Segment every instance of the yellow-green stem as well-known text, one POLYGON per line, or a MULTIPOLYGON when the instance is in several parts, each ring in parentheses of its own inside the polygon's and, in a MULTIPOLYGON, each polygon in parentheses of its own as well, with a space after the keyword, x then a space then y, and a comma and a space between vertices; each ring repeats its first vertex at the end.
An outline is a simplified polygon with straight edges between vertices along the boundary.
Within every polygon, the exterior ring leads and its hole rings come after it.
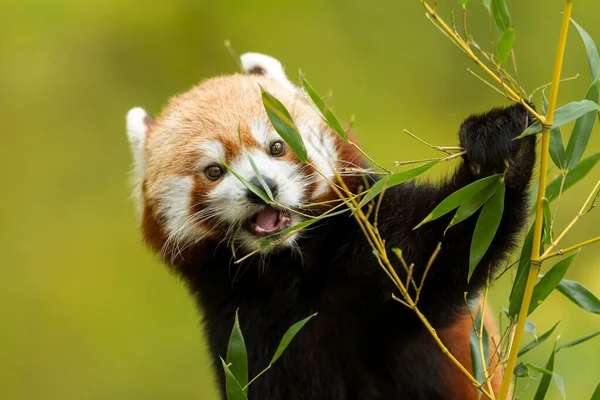
POLYGON ((500 390, 497 400, 507 400, 511 386, 512 376, 515 368, 521 341, 534 287, 541 263, 540 261, 541 238, 543 219, 543 207, 546 188, 546 173, 548 165, 549 152, 550 132, 556 108, 560 77, 563 63, 564 53, 572 8, 572 0, 566 0, 565 5, 558 46, 555 59, 554 70, 547 114, 542 135, 542 142, 539 178, 539 188, 536 205, 536 216, 530 269, 523 298, 511 349, 500 390))
POLYGON ((482 304, 480 305, 481 309, 481 319, 479 329, 478 337, 479 349, 481 358, 482 368, 484 372, 485 381, 489 390, 492 400, 495 400, 494 392, 493 390, 489 368, 486 362, 486 359, 491 361, 491 358, 484 352, 483 341, 483 333, 485 325, 485 306, 486 306, 489 289, 490 284, 488 275, 488 279, 486 281, 486 286, 484 292, 484 296, 482 304))
POLYGON ((559 235, 559 236, 550 243, 542 255, 541 260, 543 261, 550 252, 562 239, 570 230, 576 223, 579 220, 590 210, 585 211, 596 192, 600 187, 600 180, 599 180, 589 195, 585 202, 576 216, 569 224, 559 235))
POLYGON ((600 236, 593 238, 577 244, 563 249, 561 249, 556 252, 547 254, 547 255, 541 257, 542 261, 547 259, 550 258, 558 256, 563 255, 572 251, 578 250, 578 249, 591 244, 598 242, 600 242, 600 236))
MULTIPOLYGON (((426 0, 419 0, 425 8, 427 12, 439 25, 443 30, 466 55, 491 77, 503 88, 510 99, 521 104, 541 122, 545 124, 545 117, 541 115, 534 109, 510 87, 506 84, 502 78, 497 75, 486 65, 479 59, 464 40, 437 15, 436 9, 431 7, 426 0)), ((572 0, 568 0, 569 4, 572 0)))

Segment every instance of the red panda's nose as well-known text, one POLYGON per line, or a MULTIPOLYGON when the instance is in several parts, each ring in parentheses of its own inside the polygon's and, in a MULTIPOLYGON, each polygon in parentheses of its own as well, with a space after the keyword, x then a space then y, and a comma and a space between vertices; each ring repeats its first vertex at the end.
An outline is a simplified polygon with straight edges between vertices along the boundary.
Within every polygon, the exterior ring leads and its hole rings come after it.
MULTIPOLYGON (((278 193, 278 188, 275 182, 271 179, 267 177, 263 176, 264 181, 270 190, 274 199, 278 193)), ((247 190, 247 196, 250 201, 257 204, 262 204, 265 202, 251 190, 247 190)), ((250 181, 253 185, 264 191, 263 186, 257 177, 253 177, 250 181)))

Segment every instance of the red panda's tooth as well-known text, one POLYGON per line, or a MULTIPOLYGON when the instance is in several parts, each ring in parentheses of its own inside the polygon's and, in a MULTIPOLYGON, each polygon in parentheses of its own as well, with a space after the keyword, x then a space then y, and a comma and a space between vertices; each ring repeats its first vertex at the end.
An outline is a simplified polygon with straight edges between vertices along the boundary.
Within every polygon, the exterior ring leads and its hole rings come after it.
POLYGON ((257 225, 255 226, 254 227, 254 231, 258 234, 263 235, 267 233, 268 232, 259 226, 257 225))

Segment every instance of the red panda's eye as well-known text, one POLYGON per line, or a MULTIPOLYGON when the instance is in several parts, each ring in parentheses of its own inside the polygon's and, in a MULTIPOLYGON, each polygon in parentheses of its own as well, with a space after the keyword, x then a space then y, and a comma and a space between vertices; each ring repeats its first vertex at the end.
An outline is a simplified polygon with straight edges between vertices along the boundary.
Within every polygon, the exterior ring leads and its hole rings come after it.
POLYGON ((208 178, 212 180, 215 180, 219 179, 223 172, 222 168, 220 166, 216 165, 210 165, 204 170, 205 174, 208 178))
POLYGON ((277 157, 283 155, 285 150, 284 142, 280 141, 274 141, 270 146, 270 154, 277 157))

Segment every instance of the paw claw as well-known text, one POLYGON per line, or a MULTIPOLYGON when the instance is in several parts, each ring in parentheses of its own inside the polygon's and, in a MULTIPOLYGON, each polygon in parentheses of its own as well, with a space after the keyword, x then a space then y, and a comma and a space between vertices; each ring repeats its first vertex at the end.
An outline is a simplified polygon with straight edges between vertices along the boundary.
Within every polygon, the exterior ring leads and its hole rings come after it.
POLYGON ((470 167, 472 173, 476 176, 480 175, 481 171, 481 165, 477 164, 471 164, 470 167))

